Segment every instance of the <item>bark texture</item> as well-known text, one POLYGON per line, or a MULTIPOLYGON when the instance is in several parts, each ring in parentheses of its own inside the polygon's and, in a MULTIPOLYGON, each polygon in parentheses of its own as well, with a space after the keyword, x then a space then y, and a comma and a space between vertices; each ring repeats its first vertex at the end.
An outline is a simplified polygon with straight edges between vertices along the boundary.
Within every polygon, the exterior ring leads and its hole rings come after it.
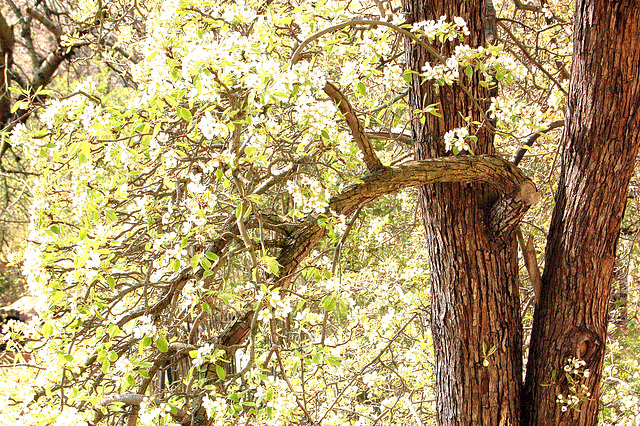
POLYGON ((0 130, 4 127, 8 121, 11 114, 10 98, 8 89, 9 83, 7 78, 8 72, 13 63, 13 51, 15 43, 15 38, 13 28, 9 25, 4 17, 0 12, 0 130))
POLYGON ((542 279, 541 298, 536 308, 523 403, 523 424, 597 425, 599 390, 605 347, 608 305, 613 274, 617 240, 626 200, 628 184, 633 172, 640 139, 640 3, 636 1, 582 0, 577 2, 571 83, 565 129, 561 179, 559 183, 546 251, 546 265, 542 279), (584 360, 591 374, 586 378, 583 374, 565 373, 564 368, 570 357, 584 360), (558 402, 558 395, 579 397, 580 402, 574 406, 558 402))
MULTIPOLYGON (((520 398, 522 378, 522 335, 519 305, 516 238, 510 223, 499 237, 493 230, 501 222, 491 218, 517 210, 517 206, 498 198, 494 190, 483 184, 439 183, 422 187, 420 196, 430 260, 432 297, 432 328, 434 340, 437 409, 438 425, 518 425, 520 421, 520 398)), ((487 90, 479 86, 479 76, 461 77, 468 93, 459 85, 436 87, 414 75, 409 97, 410 109, 422 109, 431 104, 438 104, 442 118, 427 114, 423 123, 416 117, 412 123, 418 160, 446 156, 443 140, 444 134, 451 129, 466 126, 465 117, 484 123, 477 134, 479 142, 471 148, 478 154, 494 154, 493 136, 484 113, 489 107, 487 90)), ((445 15, 450 19, 459 16, 465 19, 471 32, 464 42, 474 47, 485 44, 484 20, 486 3, 481 0, 458 2, 439 0, 404 0, 404 7, 409 21, 436 20, 445 15)), ((436 64, 436 59, 419 45, 407 43, 408 64, 412 70, 419 72, 427 61, 436 64)), ((454 43, 437 46, 443 56, 451 56, 454 43)))

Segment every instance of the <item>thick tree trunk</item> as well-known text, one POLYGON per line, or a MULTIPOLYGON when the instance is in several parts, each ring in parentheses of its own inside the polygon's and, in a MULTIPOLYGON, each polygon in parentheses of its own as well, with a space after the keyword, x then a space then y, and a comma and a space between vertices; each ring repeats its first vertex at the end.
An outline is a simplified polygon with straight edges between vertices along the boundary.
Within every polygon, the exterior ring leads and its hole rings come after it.
MULTIPOLYGON (((496 193, 484 184, 444 184, 422 186, 420 194, 431 267, 432 309, 432 325, 436 363, 436 388, 438 425, 518 425, 520 417, 520 397, 522 377, 522 336, 519 304, 516 239, 512 231, 498 238, 490 229, 490 210, 496 199, 496 193)), ((482 112, 488 108, 487 90, 480 87, 478 75, 470 79, 463 77, 463 82, 477 100, 471 99, 459 85, 436 87, 414 75, 409 97, 410 109, 422 109, 431 104, 438 104, 442 117, 427 114, 423 123, 415 116, 412 125, 416 146, 416 159, 434 158, 446 155, 443 138, 446 131, 467 125, 462 116, 470 116, 474 121, 485 122, 478 134, 478 144, 472 148, 476 154, 494 154, 493 136, 482 112)), ((444 14, 450 20, 458 16, 465 18, 470 31, 467 43, 473 47, 483 45, 485 41, 484 25, 485 3, 481 0, 459 2, 440 0, 405 0, 404 5, 409 21, 437 20, 444 14)), ((408 63, 412 70, 420 72, 426 61, 437 62, 419 45, 407 43, 408 63)), ((442 55, 449 56, 453 48, 450 43, 441 48, 442 55)))
POLYGON ((571 85, 564 137, 565 142, 561 174, 546 252, 546 265, 543 276, 541 298, 536 309, 523 402, 524 424, 596 425, 599 390, 605 347, 608 305, 613 274, 617 240, 626 200, 628 183, 633 172, 640 136, 640 3, 635 0, 613 1, 609 0, 581 1, 577 5, 571 85), (564 368, 573 357, 584 360, 586 364, 567 373, 564 368), (574 404, 566 401, 574 395, 580 401, 574 404))

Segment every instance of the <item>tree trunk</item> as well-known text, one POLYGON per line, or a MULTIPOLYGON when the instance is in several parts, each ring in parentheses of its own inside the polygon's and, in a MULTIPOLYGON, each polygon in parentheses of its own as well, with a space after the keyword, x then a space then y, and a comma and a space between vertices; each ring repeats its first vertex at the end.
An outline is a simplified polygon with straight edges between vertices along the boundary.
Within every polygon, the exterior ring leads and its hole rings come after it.
MULTIPOLYGON (((490 209, 496 200, 496 193, 486 185, 442 183, 421 187, 420 197, 430 261, 432 297, 432 326, 436 364, 435 370, 438 425, 518 425, 520 417, 520 397, 522 377, 522 335, 519 308, 519 292, 516 239, 512 230, 497 238, 490 228, 490 209)), ((417 116, 411 121, 416 145, 416 160, 446 156, 443 139, 445 133, 452 129, 466 126, 463 116, 471 116, 473 121, 486 122, 479 130, 477 144, 471 148, 477 154, 494 154, 493 133, 489 130, 484 113, 489 106, 487 90, 479 86, 479 76, 462 77, 463 83, 478 101, 471 99, 459 85, 435 87, 432 82, 421 82, 421 78, 414 75, 408 102, 412 110, 423 109, 428 105, 437 104, 442 117, 426 114, 423 124, 417 116)), ((458 2, 439 0, 404 0, 408 21, 437 20, 444 14, 450 20, 458 16, 464 18, 471 32, 466 41, 472 48, 485 43, 484 25, 485 5, 482 0, 458 2)), ((436 61, 425 49, 416 44, 407 43, 407 58, 410 69, 419 72, 428 60, 435 65, 436 61)), ((452 53, 451 42, 441 47, 441 53, 446 57, 452 53)))
POLYGON ((546 266, 543 274, 541 298, 536 308, 523 402, 523 424, 595 425, 597 421, 599 390, 605 347, 608 305, 614 268, 617 240, 624 211, 629 180, 633 173, 640 136, 640 3, 636 1, 582 0, 577 3, 571 83, 565 129, 561 179, 558 187, 546 252, 546 266), (564 369, 569 359, 578 358, 586 362, 567 373, 564 369), (572 396, 578 398, 567 402, 572 396))

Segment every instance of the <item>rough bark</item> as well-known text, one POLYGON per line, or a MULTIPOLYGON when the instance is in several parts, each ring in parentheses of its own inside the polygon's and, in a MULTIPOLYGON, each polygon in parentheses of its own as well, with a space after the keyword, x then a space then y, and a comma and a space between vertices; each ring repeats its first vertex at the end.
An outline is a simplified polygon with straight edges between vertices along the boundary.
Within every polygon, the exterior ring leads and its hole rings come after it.
POLYGON ((13 51, 15 42, 15 38, 13 28, 9 25, 4 17, 0 12, 0 130, 4 127, 8 121, 11 115, 11 111, 10 98, 8 89, 9 83, 7 78, 8 72, 12 65, 13 61, 13 51))
POLYGON ((561 179, 559 183, 546 251, 546 265, 542 279, 541 298, 536 308, 523 402, 523 423, 530 425, 552 424, 573 425, 597 425, 599 389, 605 348, 608 304, 613 274, 617 240, 626 200, 628 184, 634 168, 640 137, 640 7, 637 1, 582 0, 577 3, 574 33, 574 48, 569 98, 565 129, 561 179), (574 357, 584 360, 591 374, 565 374, 564 368, 568 359, 574 357), (580 401, 575 407, 558 402, 558 395, 579 397, 580 401), (587 386, 584 390, 570 390, 574 387, 587 386))
MULTIPOLYGON (((492 211, 507 211, 513 207, 502 201, 495 205, 498 198, 492 189, 480 183, 466 184, 440 183, 421 187, 420 196, 430 260, 432 299, 432 329, 434 337, 437 421, 441 425, 518 425, 520 417, 520 397, 522 377, 522 335, 519 305, 516 240, 512 226, 498 237, 492 229, 492 211)), ((423 124, 416 118, 412 123, 418 159, 433 158, 446 155, 442 136, 449 130, 467 125, 462 116, 470 116, 475 121, 487 123, 484 113, 488 107, 488 93, 479 84, 479 76, 475 75, 470 79, 463 77, 462 81, 475 100, 458 85, 436 88, 429 82, 424 83, 414 76, 409 98, 410 109, 421 109, 431 104, 439 104, 441 117, 427 115, 423 124)), ((409 21, 436 20, 444 14, 450 19, 457 16, 465 18, 471 34, 465 42, 473 47, 485 44, 484 24, 485 3, 480 0, 457 2, 438 0, 404 0, 404 5, 409 21)), ((407 43, 408 64, 412 70, 419 71, 427 61, 436 61, 422 46, 407 43)), ((472 148, 477 154, 493 154, 492 133, 486 124, 478 132, 478 143, 472 148)), ((446 44, 440 52, 446 56, 451 53, 452 47, 446 44)))

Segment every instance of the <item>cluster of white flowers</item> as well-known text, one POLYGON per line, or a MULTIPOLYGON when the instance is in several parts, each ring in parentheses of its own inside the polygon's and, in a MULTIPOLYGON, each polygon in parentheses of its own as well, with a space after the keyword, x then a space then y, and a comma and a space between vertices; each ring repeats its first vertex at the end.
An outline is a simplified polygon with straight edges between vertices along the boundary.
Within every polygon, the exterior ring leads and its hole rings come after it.
POLYGON ((584 383, 580 383, 581 380, 590 377, 590 370, 585 368, 586 366, 586 362, 578 358, 572 357, 567 359, 567 363, 563 368, 571 385, 569 389, 570 393, 568 395, 558 394, 556 401, 557 403, 562 405, 561 410, 564 412, 571 408, 577 409, 578 404, 582 401, 591 397, 591 394, 588 387, 584 383))
POLYGON ((146 398, 140 403, 139 418, 139 423, 142 425, 158 425, 156 424, 172 425, 177 423, 171 422, 171 411, 172 409, 170 405, 163 403, 156 405, 150 398, 146 398))
POLYGON ((468 143, 469 133, 468 128, 464 127, 460 128, 453 129, 445 133, 444 137, 445 147, 447 151, 453 151, 455 155, 462 151, 470 151, 470 147, 468 143))
POLYGON ((568 358, 567 361, 568 362, 564 367, 564 371, 571 374, 578 375, 582 374, 582 375, 587 378, 591 375, 589 369, 583 369, 586 365, 585 361, 575 357, 573 358, 568 358))
POLYGON ((219 417, 223 417, 226 413, 228 408, 227 402, 223 397, 210 398, 207 394, 203 398, 202 406, 204 407, 209 418, 219 417))
POLYGON ((330 193, 327 188, 323 188, 319 181, 304 175, 298 182, 290 181, 287 182, 287 190, 292 195, 295 206, 303 213, 307 214, 312 212, 319 213, 324 213, 328 206, 328 200, 330 197, 330 193))
POLYGON ((503 122, 503 124, 508 126, 517 123, 521 123, 527 126, 537 128, 543 127, 546 118, 538 105, 528 105, 523 103, 514 97, 506 96, 501 96, 497 98, 491 98, 492 103, 488 111, 490 118, 495 118, 503 122))
POLYGON ((197 353, 195 357, 192 361, 193 366, 196 367, 203 365, 210 355, 214 352, 215 348, 214 344, 207 343, 202 346, 198 348, 197 353))
POLYGON ((517 80, 523 80, 527 75, 527 68, 516 60, 512 55, 500 51, 496 54, 489 55, 486 61, 486 66, 494 68, 496 71, 512 77, 517 80))
POLYGON ((157 328, 153 322, 150 316, 144 315, 139 318, 138 323, 133 330, 133 334, 135 339, 140 339, 144 337, 154 337, 158 332, 157 328))
POLYGON ((437 38, 443 41, 452 41, 456 39, 462 40, 465 35, 469 35, 470 33, 466 23, 462 17, 454 17, 453 22, 448 22, 446 15, 440 17, 438 21, 432 20, 427 20, 414 23, 413 26, 414 31, 427 37, 431 42, 437 38))
POLYGON ((190 280, 184 287, 181 296, 181 301, 180 303, 183 309, 189 309, 196 306, 200 299, 199 293, 203 288, 203 282, 201 281, 190 280))
POLYGON ((198 127, 202 133, 208 140, 212 140, 220 138, 225 139, 229 133, 229 129, 226 124, 223 123, 213 116, 210 111, 206 111, 204 115, 200 120, 198 127))
POLYGON ((313 135, 319 135, 323 130, 336 128, 336 108, 334 103, 330 101, 320 101, 316 100, 311 90, 310 86, 305 86, 306 89, 301 89, 301 93, 297 98, 295 106, 296 118, 300 123, 307 123, 309 132, 313 135))
POLYGON ((459 68, 459 64, 455 58, 448 58, 445 64, 438 64, 434 66, 427 62, 422 68, 423 73, 421 75, 427 80, 433 80, 442 81, 447 84, 450 85, 460 77, 459 68))

